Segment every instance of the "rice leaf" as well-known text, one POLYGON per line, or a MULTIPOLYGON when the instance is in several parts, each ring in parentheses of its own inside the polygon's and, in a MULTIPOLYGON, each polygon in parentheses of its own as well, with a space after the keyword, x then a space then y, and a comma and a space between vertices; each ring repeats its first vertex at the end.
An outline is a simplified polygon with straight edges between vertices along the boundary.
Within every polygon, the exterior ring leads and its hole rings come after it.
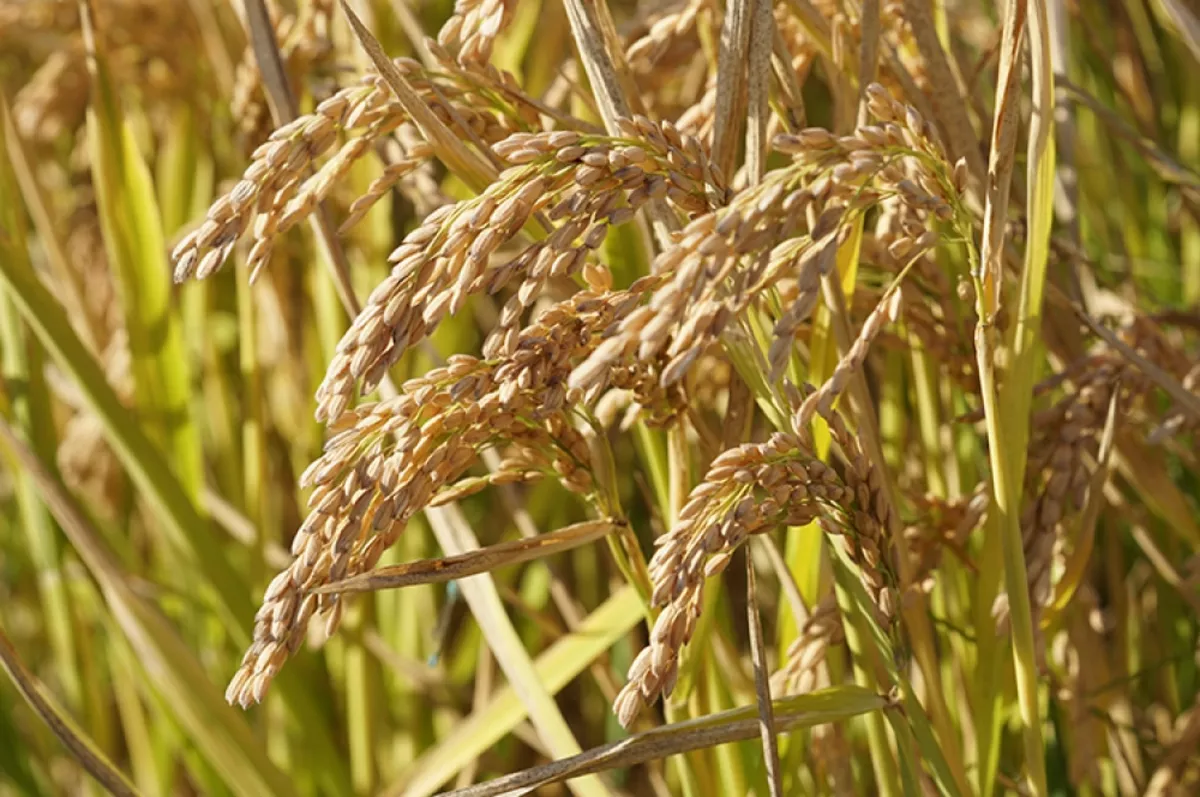
MULTIPOLYGON (((555 690, 549 688, 532 663, 502 606, 492 575, 480 574, 457 582, 498 664, 505 673, 547 748, 558 757, 577 753, 580 748, 552 696, 555 690)), ((462 554, 480 546, 457 506, 453 504, 443 508, 427 508, 426 515, 442 547, 450 555, 462 554)), ((582 797, 607 794, 602 783, 595 777, 587 777, 570 784, 571 790, 582 797)))
POLYGON ((173 304, 166 245, 153 178, 137 146, 131 110, 123 107, 108 70, 105 54, 97 43, 90 13, 82 13, 93 94, 87 117, 88 141, 98 208, 107 252, 117 278, 130 346, 138 409, 152 438, 160 443, 169 454, 168 466, 193 503, 198 502, 203 482, 200 440, 190 413, 191 383, 178 315, 173 304))
POLYGON ((32 452, 16 438, 7 424, 0 420, 0 436, 36 481, 44 499, 99 585, 109 609, 142 663, 147 680, 175 711, 175 717, 237 795, 287 795, 295 794, 284 774, 272 765, 244 721, 226 702, 178 633, 156 606, 145 601, 130 588, 130 576, 121 569, 114 556, 68 494, 57 483, 32 452))
MULTIPOLYGON (((701 749, 755 737, 758 731, 759 720, 753 707, 745 707, 657 728, 587 752, 570 760, 561 761, 491 782, 449 793, 457 797, 487 797, 500 794, 526 794, 538 787, 583 774, 632 764, 694 749, 701 749)), ((784 698, 773 701, 774 726, 777 732, 786 732, 851 718, 883 709, 887 704, 887 699, 855 686, 847 685, 784 698)))
MULTIPOLYGON (((45 624, 56 661, 56 673, 66 694, 68 708, 77 712, 83 704, 83 687, 76 670, 76 645, 73 637, 71 605, 62 576, 63 565, 60 534, 29 476, 16 468, 15 475, 19 524, 23 530, 32 562, 38 573, 38 588, 45 624)), ((14 300, 6 291, 0 291, 0 375, 3 379, 7 413, 28 444, 43 458, 52 457, 57 446, 49 393, 45 382, 42 352, 30 337, 14 300)), ((14 142, 8 140, 12 127, 7 102, 0 96, 0 260, 11 262, 18 268, 31 272, 22 202, 17 180, 7 155, 14 142)))
POLYGON ((117 797, 134 797, 139 794, 124 775, 107 758, 94 742, 85 736, 67 714, 47 694, 45 689, 29 672, 21 661, 4 631, 0 627, 0 664, 14 685, 37 715, 44 721, 90 775, 117 797))
MULTIPOLYGON (((405 776, 402 784, 386 790, 385 794, 415 797, 432 794, 483 751, 495 744, 529 715, 521 697, 511 684, 498 691, 486 705, 468 717, 416 762, 405 776)), ((576 632, 564 636, 539 656, 534 665, 536 677, 547 693, 556 694, 579 673, 642 619, 640 597, 632 587, 625 586, 611 596, 585 619, 576 632)))

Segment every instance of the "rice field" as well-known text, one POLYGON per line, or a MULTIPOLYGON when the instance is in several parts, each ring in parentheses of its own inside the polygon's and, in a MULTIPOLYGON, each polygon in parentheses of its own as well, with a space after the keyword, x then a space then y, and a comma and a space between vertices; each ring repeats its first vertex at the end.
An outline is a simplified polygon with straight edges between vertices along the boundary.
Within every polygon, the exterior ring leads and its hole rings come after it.
POLYGON ((0 665, 0 795, 626 795, 1185 796, 1200 792, 1200 8, 1179 0, 0 0, 0 665))

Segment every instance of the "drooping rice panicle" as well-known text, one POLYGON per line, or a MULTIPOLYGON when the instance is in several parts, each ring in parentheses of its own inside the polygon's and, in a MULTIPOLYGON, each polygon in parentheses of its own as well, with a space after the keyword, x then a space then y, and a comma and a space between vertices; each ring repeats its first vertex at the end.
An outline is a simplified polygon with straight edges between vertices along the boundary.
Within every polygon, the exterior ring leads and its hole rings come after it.
POLYGON ((485 357, 511 352, 522 315, 538 295, 547 279, 581 274, 594 289, 605 289, 612 282, 604 265, 590 259, 612 227, 628 223, 646 200, 663 196, 684 212, 701 213, 707 209, 705 156, 699 146, 645 120, 631 120, 626 126, 630 141, 564 131, 539 134, 516 134, 495 145, 496 154, 512 165, 480 196, 439 210, 405 238, 389 259, 396 264, 387 280, 377 287, 343 339, 318 393, 318 419, 335 420, 348 406, 360 381, 359 393, 369 392, 405 351, 428 336, 447 315, 456 313, 473 293, 494 293, 516 278, 522 283, 506 305, 484 348, 485 357), (543 211, 552 226, 547 236, 506 257, 498 253, 543 211))
MULTIPOLYGON (((251 154, 251 162, 233 188, 210 207, 203 223, 179 242, 172 252, 176 281, 210 276, 225 263, 237 242, 248 233, 254 238, 248 259, 252 273, 266 261, 280 236, 304 220, 346 175, 351 167, 371 152, 377 142, 410 121, 381 78, 372 74, 321 102, 314 111, 276 130, 251 154), (312 174, 312 165, 332 152, 331 156, 312 174), (339 137, 354 135, 339 146, 339 137)), ((455 129, 460 122, 467 125, 461 136, 474 135, 490 145, 508 136, 519 123, 499 113, 470 105, 470 94, 460 87, 430 78, 416 61, 401 58, 394 62, 441 121, 455 129)), ((389 179, 399 179, 433 154, 427 144, 409 147, 404 160, 389 165, 389 179)), ((390 184, 386 181, 372 187, 350 212, 361 216, 390 184)))
MULTIPOLYGON (((228 690, 228 699, 244 704, 259 701, 286 658, 298 648, 313 617, 324 614, 327 634, 339 623, 343 606, 337 595, 313 595, 314 587, 371 570, 417 512, 446 499, 441 494, 474 464, 482 450, 504 444, 517 447, 528 467, 538 465, 576 492, 588 493, 595 489, 588 446, 570 418, 573 407, 587 400, 586 391, 566 386, 565 375, 597 344, 598 332, 630 312, 639 297, 635 291, 583 292, 542 312, 534 323, 522 330, 511 353, 491 360, 456 354, 443 366, 404 383, 395 398, 359 406, 338 416, 322 456, 309 466, 300 483, 311 490, 309 513, 292 541, 293 563, 270 583, 256 619, 255 638, 228 690)), ((626 385, 621 371, 610 377, 619 386, 626 385)), ((608 382, 600 378, 593 394, 608 382)))

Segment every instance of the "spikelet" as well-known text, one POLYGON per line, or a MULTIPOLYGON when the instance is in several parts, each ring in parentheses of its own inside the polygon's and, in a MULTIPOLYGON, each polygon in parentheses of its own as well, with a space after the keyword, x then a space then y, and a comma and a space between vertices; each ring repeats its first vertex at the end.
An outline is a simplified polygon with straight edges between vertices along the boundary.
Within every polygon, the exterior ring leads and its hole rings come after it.
POLYGON ((457 312, 472 294, 496 292, 516 278, 522 281, 484 347, 485 357, 500 356, 513 350, 519 321, 548 279, 582 274, 593 288, 602 290, 612 283, 606 269, 589 259, 612 227, 627 223, 649 198, 664 197, 685 211, 702 212, 707 209, 706 158, 699 146, 645 120, 628 121, 629 137, 642 137, 644 146, 626 145, 619 140, 564 131, 538 134, 515 134, 494 146, 497 155, 512 165, 478 197, 441 208, 405 238, 389 258, 396 264, 390 276, 377 287, 340 343, 318 393, 318 420, 335 420, 351 404, 358 382, 360 394, 372 391, 388 368, 408 349, 428 336, 445 316, 457 312), (513 257, 500 257, 500 251, 543 211, 552 227, 548 236, 525 247, 513 257))

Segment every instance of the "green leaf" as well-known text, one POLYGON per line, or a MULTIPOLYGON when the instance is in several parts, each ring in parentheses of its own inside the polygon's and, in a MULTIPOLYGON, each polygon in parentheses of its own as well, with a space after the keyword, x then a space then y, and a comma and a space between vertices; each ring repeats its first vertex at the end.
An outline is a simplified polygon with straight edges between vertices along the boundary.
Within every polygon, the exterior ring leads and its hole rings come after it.
MULTIPOLYGON (((684 752, 755 738, 760 731, 757 706, 749 706, 663 726, 588 751, 568 760, 559 761, 451 793, 447 797, 487 797, 500 794, 528 794, 539 786, 594 772, 629 766, 684 752)), ((772 701, 775 732, 793 731, 845 720, 883 709, 888 703, 884 697, 855 685, 844 685, 772 701)))
MULTIPOLYGON (((405 776, 404 785, 388 790, 386 794, 413 797, 429 795, 500 740, 529 715, 512 685, 505 685, 487 704, 463 721, 434 748, 421 757, 405 776)), ((643 619, 641 599, 634 588, 627 585, 607 600, 582 622, 576 631, 561 638, 540 656, 534 664, 535 676, 548 694, 556 694, 617 640, 643 619)))
MULTIPOLYGON (((144 433, 140 419, 122 405, 96 362, 73 331, 61 308, 26 263, 0 257, 0 285, 8 291, 27 324, 61 370, 75 382, 86 405, 101 422, 107 440, 157 520, 158 527, 179 550, 185 552, 198 571, 197 582, 205 585, 198 597, 214 611, 236 645, 243 646, 249 643, 248 626, 253 613, 246 585, 231 566, 209 529, 159 451, 144 433)), ((304 726, 315 756, 323 762, 320 771, 328 786, 336 786, 339 792, 347 781, 344 766, 337 757, 327 729, 327 718, 317 709, 312 692, 302 681, 284 674, 279 680, 289 712, 304 726)))
POLYGON ((26 669, 4 631, 0 627, 0 665, 34 712, 42 719, 84 769, 110 792, 118 797, 135 797, 138 793, 123 774, 104 754, 94 741, 79 729, 68 714, 62 709, 39 681, 26 669))
POLYGON ((248 797, 294 794, 289 781, 271 762, 240 714, 223 700, 223 696, 165 615, 153 604, 141 598, 130 585, 133 577, 122 569, 114 555, 72 499, 34 454, 14 436, 7 424, 0 421, 0 436, 36 482, 45 500, 100 588, 109 610, 134 651, 146 677, 138 682, 157 693, 193 742, 236 793, 248 797))
MULTIPOLYGON (((78 711, 83 703, 82 686, 75 667, 75 644, 72 634, 70 604, 62 575, 59 533, 29 477, 16 468, 15 483, 20 521, 33 563, 38 572, 38 588, 44 622, 56 662, 56 673, 66 693, 68 708, 78 711)), ((48 460, 53 458, 57 445, 41 352, 29 337, 15 304, 5 291, 0 291, 0 343, 3 347, 0 369, 9 416, 38 455, 48 460)), ((11 120, 6 100, 0 96, 0 259, 32 271, 26 247, 25 219, 17 180, 9 160, 8 149, 11 120)))
MULTIPOLYGON (((192 501, 198 501, 204 481, 199 437, 190 415, 190 381, 179 321, 172 307, 170 271, 154 183, 135 141, 133 112, 122 108, 106 66, 104 53, 93 44, 88 61, 92 80, 92 101, 87 112, 87 138, 94 187, 105 247, 121 298, 130 349, 140 419, 151 431, 151 438, 162 443, 171 456, 169 464, 192 501)), ((85 29, 89 15, 84 13, 85 29)))

